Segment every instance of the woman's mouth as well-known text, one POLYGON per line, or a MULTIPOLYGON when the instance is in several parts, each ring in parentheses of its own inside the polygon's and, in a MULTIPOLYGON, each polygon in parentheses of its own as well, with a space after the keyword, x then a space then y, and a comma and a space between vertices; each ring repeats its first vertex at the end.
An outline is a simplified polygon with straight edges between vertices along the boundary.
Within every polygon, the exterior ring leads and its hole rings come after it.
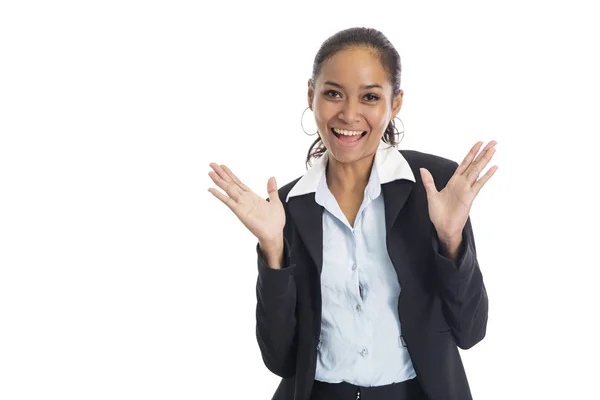
POLYGON ((352 131, 335 128, 331 128, 331 131, 334 135, 337 138, 341 141, 346 143, 350 143, 357 142, 368 133, 365 131, 352 131))

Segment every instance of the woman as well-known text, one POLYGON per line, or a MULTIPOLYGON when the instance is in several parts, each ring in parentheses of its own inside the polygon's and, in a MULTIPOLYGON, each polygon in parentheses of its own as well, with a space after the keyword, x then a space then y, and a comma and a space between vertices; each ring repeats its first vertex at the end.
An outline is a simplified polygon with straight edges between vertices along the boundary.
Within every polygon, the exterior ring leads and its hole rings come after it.
POLYGON ((283 378, 273 398, 278 400, 369 399, 377 400, 472 399, 457 347, 468 350, 485 336, 489 303, 477 260, 469 210, 476 195, 497 169, 495 165, 479 178, 495 151, 493 140, 479 153, 482 143, 476 143, 461 164, 421 152, 395 149, 398 135, 393 122, 401 107, 403 92, 400 88, 400 56, 384 35, 375 29, 355 28, 341 31, 325 41, 315 58, 312 77, 308 82, 308 107, 313 111, 319 136, 309 151, 307 162, 317 159, 306 174, 278 190, 274 176, 267 181, 268 201, 248 189, 226 166, 212 163, 210 177, 226 194, 211 187, 210 192, 228 206, 258 239, 257 338, 266 367, 283 378))

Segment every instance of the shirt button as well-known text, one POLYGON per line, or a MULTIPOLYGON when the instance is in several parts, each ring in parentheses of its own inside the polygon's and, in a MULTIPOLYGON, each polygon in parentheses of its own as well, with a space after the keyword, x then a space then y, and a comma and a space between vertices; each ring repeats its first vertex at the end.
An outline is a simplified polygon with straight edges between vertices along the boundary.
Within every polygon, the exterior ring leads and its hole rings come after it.
POLYGON ((366 348, 363 348, 360 353, 363 357, 367 355, 368 352, 366 348))
POLYGON ((357 311, 361 311, 361 306, 359 305, 357 305, 356 308, 357 311))
POLYGON ((353 264, 352 266, 352 270, 356 270, 357 267, 356 264, 353 264))

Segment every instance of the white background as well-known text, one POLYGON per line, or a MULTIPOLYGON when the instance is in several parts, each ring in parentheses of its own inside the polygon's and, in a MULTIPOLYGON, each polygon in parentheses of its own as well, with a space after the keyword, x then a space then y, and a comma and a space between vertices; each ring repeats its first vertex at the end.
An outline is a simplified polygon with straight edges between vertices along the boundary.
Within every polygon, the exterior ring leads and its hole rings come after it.
POLYGON ((273 174, 280 186, 304 173, 304 157, 311 141, 299 127, 313 58, 322 41, 338 30, 353 26, 371 26, 385 32, 402 57, 404 101, 400 114, 406 133, 400 147, 432 153, 459 161, 476 141, 497 139, 497 173, 477 197, 471 213, 480 263, 490 299, 488 335, 476 348, 461 352, 475 399, 529 399, 600 398, 598 320, 598 157, 600 68, 598 15, 590 1, 417 2, 395 1, 267 3, 263 2, 123 1, 3 1, 0 6, 0 399, 270 399, 279 380, 264 367, 255 337, 255 241, 233 214, 209 193, 208 162, 225 163, 258 193, 266 197, 266 181, 273 174))

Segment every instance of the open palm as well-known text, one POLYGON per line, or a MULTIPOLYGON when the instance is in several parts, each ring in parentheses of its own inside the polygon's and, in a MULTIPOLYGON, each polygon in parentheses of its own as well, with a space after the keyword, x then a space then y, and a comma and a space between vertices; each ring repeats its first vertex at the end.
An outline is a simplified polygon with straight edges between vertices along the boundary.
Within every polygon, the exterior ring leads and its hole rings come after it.
POLYGON ((258 195, 239 180, 227 166, 211 163, 210 167, 214 170, 208 173, 214 183, 227 194, 223 194, 215 188, 208 188, 211 193, 229 207, 238 218, 260 242, 267 242, 275 239, 281 235, 285 224, 285 212, 278 194, 275 178, 271 177, 266 184, 269 197, 269 201, 258 195))
POLYGON ((479 178, 480 174, 489 162, 495 152, 496 141, 490 141, 478 156, 476 156, 483 143, 479 142, 475 144, 459 166, 444 188, 438 192, 431 174, 427 169, 421 168, 421 175, 427 194, 429 216, 440 237, 450 238, 460 236, 469 214, 473 201, 483 186, 493 175, 497 169, 497 166, 490 168, 485 175, 479 178))

